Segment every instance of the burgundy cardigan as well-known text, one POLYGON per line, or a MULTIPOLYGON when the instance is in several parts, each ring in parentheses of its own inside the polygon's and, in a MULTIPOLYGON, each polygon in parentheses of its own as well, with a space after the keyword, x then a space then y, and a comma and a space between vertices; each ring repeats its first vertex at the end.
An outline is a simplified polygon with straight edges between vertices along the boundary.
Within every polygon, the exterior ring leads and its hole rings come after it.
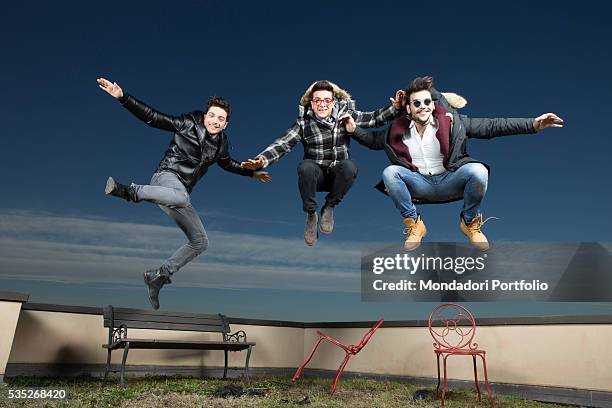
MULTIPOLYGON (((412 163, 412 159, 410 155, 409 150, 403 140, 404 135, 408 132, 411 120, 407 116, 402 116, 397 118, 392 122, 389 134, 389 143, 399 159, 406 163, 410 167, 412 171, 417 171, 416 166, 412 163)), ((436 135, 440 145, 440 149, 443 156, 443 165, 446 169, 449 155, 451 120, 446 114, 448 111, 439 105, 435 104, 433 115, 438 124, 438 128, 436 135)))

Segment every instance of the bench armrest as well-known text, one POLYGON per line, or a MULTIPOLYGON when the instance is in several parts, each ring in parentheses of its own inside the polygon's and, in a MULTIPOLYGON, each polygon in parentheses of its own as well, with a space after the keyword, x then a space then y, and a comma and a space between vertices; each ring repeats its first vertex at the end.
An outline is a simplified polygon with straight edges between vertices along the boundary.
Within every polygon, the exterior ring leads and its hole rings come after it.
POLYGON ((247 337, 246 333, 242 330, 240 330, 236 332, 231 334, 224 334, 224 341, 229 342, 247 342, 247 337))
POLYGON ((113 328, 112 337, 112 341, 110 344, 114 343, 127 338, 127 327, 124 323, 118 327, 114 329, 113 328))

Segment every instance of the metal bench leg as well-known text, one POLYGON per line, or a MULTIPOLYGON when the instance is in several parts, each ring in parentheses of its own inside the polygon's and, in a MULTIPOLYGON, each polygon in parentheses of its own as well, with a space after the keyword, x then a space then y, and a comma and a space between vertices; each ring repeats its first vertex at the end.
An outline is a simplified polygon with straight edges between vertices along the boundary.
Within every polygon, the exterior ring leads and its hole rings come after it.
POLYGON ((128 341, 125 346, 122 361, 120 382, 122 387, 125 387, 125 367, 130 344, 128 341))
POLYGON ((110 369, 111 355, 111 350, 110 347, 107 351, 107 361, 104 376, 104 380, 106 380, 110 369))
POLYGON ((228 362, 228 349, 224 350, 224 368, 223 379, 225 379, 227 378, 228 362))
POLYGON ((249 364, 252 348, 252 346, 249 346, 247 352, 246 360, 245 365, 245 371, 247 380, 251 381, 250 380, 249 364))

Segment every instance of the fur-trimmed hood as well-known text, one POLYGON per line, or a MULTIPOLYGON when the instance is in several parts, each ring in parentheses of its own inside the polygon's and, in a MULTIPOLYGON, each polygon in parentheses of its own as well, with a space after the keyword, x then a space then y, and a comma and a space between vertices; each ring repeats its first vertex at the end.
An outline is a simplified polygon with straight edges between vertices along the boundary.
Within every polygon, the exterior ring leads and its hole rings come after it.
MULTIPOLYGON (((351 100, 352 98, 350 94, 346 91, 331 81, 326 81, 330 83, 333 89, 333 94, 336 99, 341 100, 351 100)), ((308 105, 312 98, 312 90, 317 81, 315 81, 309 86, 303 95, 300 100, 300 105, 303 106, 308 106, 308 105)))
POLYGON ((463 97, 462 96, 455 93, 449 92, 441 92, 442 96, 444 96, 444 97, 452 108, 459 109, 465 107, 467 104, 467 100, 463 97))
MULTIPOLYGON (((465 98, 458 94, 450 92, 440 92, 446 99, 451 107, 455 109, 461 109, 467 105, 467 101, 465 98)), ((352 100, 351 95, 345 90, 341 88, 336 84, 330 81, 328 81, 331 85, 333 89, 333 94, 336 99, 341 100, 352 100)), ((308 87, 302 96, 300 100, 300 106, 307 107, 312 98, 312 90, 317 80, 308 87)))

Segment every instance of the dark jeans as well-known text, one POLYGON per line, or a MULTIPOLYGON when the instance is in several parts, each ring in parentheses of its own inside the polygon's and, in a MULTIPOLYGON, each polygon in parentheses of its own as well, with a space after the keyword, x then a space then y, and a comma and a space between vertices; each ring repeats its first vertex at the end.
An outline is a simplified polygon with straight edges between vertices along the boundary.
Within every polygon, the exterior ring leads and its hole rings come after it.
POLYGON ((337 164, 331 167, 325 167, 318 164, 313 160, 305 159, 298 165, 298 184, 303 204, 303 210, 308 213, 312 213, 317 211, 316 192, 321 191, 329 192, 325 198, 326 204, 332 207, 336 206, 348 192, 352 185, 357 175, 357 166, 352 160, 348 159, 337 162, 337 164))

